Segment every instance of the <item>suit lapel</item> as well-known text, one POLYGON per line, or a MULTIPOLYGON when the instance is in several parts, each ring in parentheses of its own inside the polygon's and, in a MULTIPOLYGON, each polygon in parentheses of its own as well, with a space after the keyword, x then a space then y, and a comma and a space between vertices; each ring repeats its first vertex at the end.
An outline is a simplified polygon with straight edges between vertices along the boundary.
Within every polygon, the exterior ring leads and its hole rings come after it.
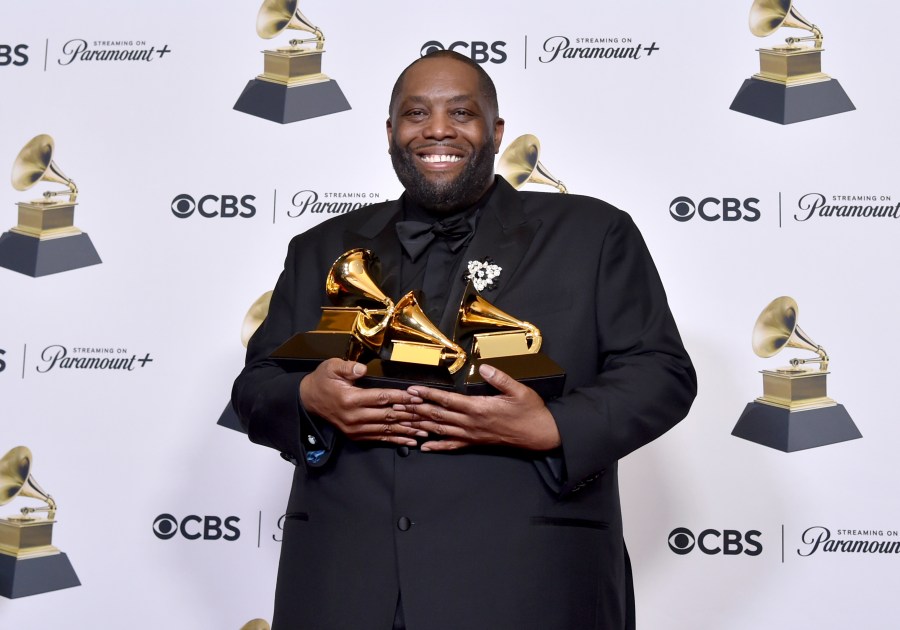
POLYGON ((503 179, 498 177, 497 187, 483 210, 474 236, 468 247, 457 274, 458 279, 453 282, 439 327, 447 334, 453 334, 458 308, 466 283, 462 278, 468 274, 467 267, 468 261, 490 258, 502 269, 499 278, 495 279, 496 288, 481 292, 488 301, 495 303, 514 276, 540 227, 540 220, 529 221, 521 206, 521 201, 515 190, 503 179))

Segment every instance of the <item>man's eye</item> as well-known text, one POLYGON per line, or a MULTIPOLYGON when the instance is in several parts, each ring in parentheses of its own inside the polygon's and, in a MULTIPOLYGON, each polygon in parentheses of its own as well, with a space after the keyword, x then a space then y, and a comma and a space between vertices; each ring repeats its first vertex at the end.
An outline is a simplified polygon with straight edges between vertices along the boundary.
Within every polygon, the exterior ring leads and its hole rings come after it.
POLYGON ((421 117, 426 115, 427 114, 423 111, 425 110, 415 109, 416 110, 411 110, 406 113, 406 116, 413 117, 421 117))
POLYGON ((461 110, 455 110, 452 115, 458 118, 464 118, 471 117, 472 114, 467 110, 459 109, 461 110))

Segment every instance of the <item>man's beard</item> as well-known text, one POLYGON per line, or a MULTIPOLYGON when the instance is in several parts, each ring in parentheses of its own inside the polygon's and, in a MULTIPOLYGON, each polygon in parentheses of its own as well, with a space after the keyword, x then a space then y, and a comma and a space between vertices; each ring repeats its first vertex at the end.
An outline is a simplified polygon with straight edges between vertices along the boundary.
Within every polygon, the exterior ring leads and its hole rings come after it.
MULTIPOLYGON (((431 181, 415 165, 416 158, 412 150, 401 148, 392 137, 391 144, 391 160, 398 178, 403 185, 410 200, 427 210, 443 214, 449 214, 471 207, 482 196, 493 180, 493 165, 495 150, 493 138, 486 138, 484 144, 473 154, 460 174, 452 180, 431 181)), ((445 145, 453 146, 451 142, 445 145)))

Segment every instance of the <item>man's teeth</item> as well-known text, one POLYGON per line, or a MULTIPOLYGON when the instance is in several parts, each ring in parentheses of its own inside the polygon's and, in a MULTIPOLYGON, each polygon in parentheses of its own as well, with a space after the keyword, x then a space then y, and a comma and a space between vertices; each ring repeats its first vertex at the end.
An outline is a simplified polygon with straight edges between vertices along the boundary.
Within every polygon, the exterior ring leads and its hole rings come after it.
POLYGON ((431 163, 448 162, 457 162, 463 159, 459 156, 453 155, 424 155, 420 157, 423 161, 431 163))

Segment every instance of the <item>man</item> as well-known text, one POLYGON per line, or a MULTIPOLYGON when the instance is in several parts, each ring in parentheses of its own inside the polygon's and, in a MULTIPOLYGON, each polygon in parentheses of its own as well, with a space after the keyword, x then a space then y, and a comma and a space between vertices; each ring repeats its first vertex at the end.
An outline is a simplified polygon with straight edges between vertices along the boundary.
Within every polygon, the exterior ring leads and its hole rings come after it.
POLYGON ((596 199, 545 193, 519 193, 493 174, 493 160, 504 134, 493 84, 477 63, 443 50, 415 61, 400 75, 391 97, 387 133, 393 165, 406 190, 401 199, 361 209, 326 222, 293 239, 265 321, 248 346, 247 366, 235 383, 233 402, 253 441, 278 449, 297 466, 286 516, 276 598, 274 630, 301 629, 518 630, 616 630, 635 627, 630 565, 623 543, 616 460, 661 435, 685 415, 695 394, 695 376, 670 314, 658 276, 637 229, 627 215, 596 199), (445 331, 452 331, 469 261, 490 261, 502 269, 483 293, 490 303, 541 328, 545 352, 568 372, 564 395, 546 403, 532 390, 490 367, 481 375, 501 393, 492 397, 470 397, 414 385, 407 390, 363 389, 354 383, 367 372, 364 365, 332 358, 310 373, 288 373, 266 358, 294 332, 314 329, 325 301, 323 286, 329 267, 340 254, 356 246, 370 249, 382 259, 382 290, 395 299, 409 290, 422 289, 426 313, 445 331))

